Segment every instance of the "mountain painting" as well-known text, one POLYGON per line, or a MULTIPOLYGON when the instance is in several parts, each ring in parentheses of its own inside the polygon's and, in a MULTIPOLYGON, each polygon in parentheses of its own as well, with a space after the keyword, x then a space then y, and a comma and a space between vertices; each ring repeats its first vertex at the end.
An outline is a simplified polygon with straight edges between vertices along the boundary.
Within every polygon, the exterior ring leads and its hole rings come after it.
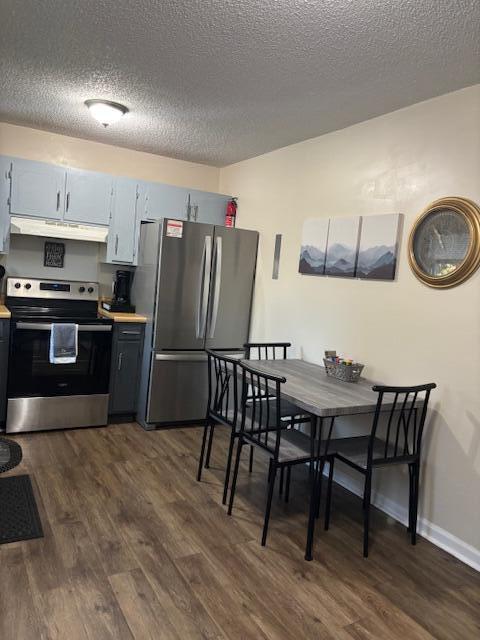
POLYGON ((400 214, 390 214, 386 215, 376 215, 363 217, 360 243, 358 255, 356 277, 363 279, 390 280, 395 279, 400 214))
POLYGON ((320 218, 318 219, 309 219, 305 221, 303 227, 301 251, 299 265, 299 272, 303 274, 316 275, 324 275, 325 271, 325 262, 329 228, 329 218, 320 218))
POLYGON ((355 276, 355 271, 358 247, 360 223, 360 216, 355 216, 346 218, 331 218, 329 230, 327 250, 325 264, 325 274, 330 276, 351 277, 355 276))

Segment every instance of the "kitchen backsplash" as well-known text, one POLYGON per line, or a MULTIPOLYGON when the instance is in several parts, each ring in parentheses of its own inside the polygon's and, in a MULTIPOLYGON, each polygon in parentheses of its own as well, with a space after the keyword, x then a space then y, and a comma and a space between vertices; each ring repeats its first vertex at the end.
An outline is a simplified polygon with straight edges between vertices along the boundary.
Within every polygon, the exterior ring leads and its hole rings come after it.
MULTIPOLYGON (((61 240, 65 245, 65 251, 64 268, 44 267, 44 245, 47 238, 30 236, 12 235, 9 255, 0 255, 0 262, 6 269, 5 279, 10 276, 16 276, 52 279, 94 281, 100 283, 100 296, 110 296, 116 270, 125 267, 107 264, 99 262, 99 253, 100 247, 97 243, 73 240, 61 240)), ((3 282, 2 293, 5 287, 5 280, 3 282)))

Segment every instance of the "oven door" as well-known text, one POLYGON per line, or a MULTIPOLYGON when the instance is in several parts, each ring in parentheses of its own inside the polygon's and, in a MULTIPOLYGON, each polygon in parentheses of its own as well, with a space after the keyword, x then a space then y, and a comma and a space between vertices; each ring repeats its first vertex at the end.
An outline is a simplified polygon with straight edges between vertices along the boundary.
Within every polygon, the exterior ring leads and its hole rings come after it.
POLYGON ((8 385, 8 399, 35 397, 80 396, 99 394, 108 394, 110 369, 112 326, 108 324, 79 324, 78 329, 78 354, 75 364, 51 364, 49 360, 49 349, 51 330, 51 323, 15 320, 12 324, 10 351, 8 385))

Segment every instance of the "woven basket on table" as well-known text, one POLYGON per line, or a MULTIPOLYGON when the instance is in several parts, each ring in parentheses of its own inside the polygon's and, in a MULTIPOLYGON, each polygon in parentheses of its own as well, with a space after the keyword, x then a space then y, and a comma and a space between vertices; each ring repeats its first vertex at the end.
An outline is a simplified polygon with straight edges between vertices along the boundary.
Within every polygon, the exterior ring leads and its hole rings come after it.
POLYGON ((346 382, 357 382, 361 375, 364 365, 359 363, 353 363, 349 365, 342 363, 336 363, 324 358, 324 364, 327 375, 346 382))

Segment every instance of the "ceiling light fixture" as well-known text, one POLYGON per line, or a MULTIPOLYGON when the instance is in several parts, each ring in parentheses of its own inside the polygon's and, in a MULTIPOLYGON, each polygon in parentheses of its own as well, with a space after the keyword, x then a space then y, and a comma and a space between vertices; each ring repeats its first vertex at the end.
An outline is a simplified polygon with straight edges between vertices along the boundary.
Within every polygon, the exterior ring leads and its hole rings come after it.
POLYGON ((105 127, 117 121, 128 112, 128 108, 123 105, 122 104, 106 100, 95 99, 86 100, 84 104, 87 106, 92 116, 105 127))

